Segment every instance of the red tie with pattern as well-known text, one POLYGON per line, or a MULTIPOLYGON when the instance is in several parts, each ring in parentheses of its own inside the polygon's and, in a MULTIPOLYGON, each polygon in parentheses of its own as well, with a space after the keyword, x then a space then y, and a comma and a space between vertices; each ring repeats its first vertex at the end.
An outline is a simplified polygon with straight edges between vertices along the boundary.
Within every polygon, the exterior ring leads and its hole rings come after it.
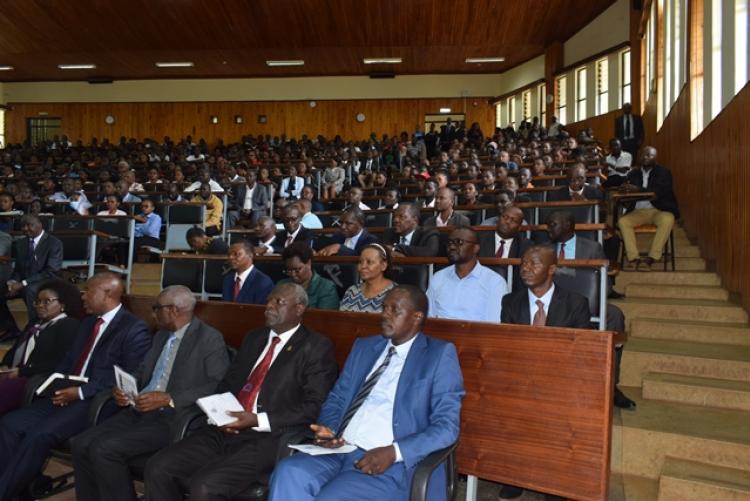
POLYGON ((496 258, 502 258, 504 253, 505 244, 505 240, 500 239, 500 244, 497 251, 495 255, 496 258))
POLYGON ((236 277, 233 288, 233 301, 235 301, 236 302, 241 290, 241 281, 239 276, 236 276, 236 277))
POLYGON ((558 257, 559 260, 565 260, 565 251, 564 249, 566 244, 565 243, 561 243, 558 257))
POLYGON ((239 401, 247 412, 252 412, 254 402, 258 395, 261 387, 269 369, 273 358, 275 348, 281 339, 279 336, 273 336, 270 346, 260 363, 254 369, 249 376, 246 383, 241 390, 238 397, 239 401))
POLYGON ((92 332, 76 364, 72 373, 75 375, 82 375, 82 371, 85 363, 88 358, 98 336, 102 325, 104 321, 100 316, 96 321, 92 330, 92 332))

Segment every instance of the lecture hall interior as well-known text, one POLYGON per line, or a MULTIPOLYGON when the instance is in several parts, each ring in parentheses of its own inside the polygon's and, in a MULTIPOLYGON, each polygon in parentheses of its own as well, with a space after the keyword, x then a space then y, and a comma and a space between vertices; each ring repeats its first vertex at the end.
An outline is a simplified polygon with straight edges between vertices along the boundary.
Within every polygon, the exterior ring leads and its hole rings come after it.
POLYGON ((749 0, 312 0, 300 1, 242 0, 8 0, 0 3, 0 500, 384 500, 750 501, 750 81, 749 0))

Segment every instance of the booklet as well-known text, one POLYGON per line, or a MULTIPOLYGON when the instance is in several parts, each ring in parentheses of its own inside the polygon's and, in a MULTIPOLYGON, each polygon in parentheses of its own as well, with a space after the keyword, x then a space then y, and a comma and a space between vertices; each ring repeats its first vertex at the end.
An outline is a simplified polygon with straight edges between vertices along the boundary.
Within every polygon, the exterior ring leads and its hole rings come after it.
POLYGON ((59 373, 53 373, 37 388, 36 393, 39 396, 52 397, 56 391, 70 387, 80 387, 88 382, 88 378, 82 376, 66 375, 59 373))
POLYGON ((119 389, 129 397, 131 405, 135 405, 133 400, 139 395, 137 381, 135 377, 117 365, 114 365, 114 370, 116 386, 119 389))
POLYGON ((237 418, 228 415, 227 412, 239 412, 244 411, 243 407, 231 391, 226 393, 210 395, 199 399, 196 402, 199 407, 208 417, 209 424, 221 427, 237 421, 237 418))
POLYGON ((312 444, 289 444, 288 447, 290 448, 313 456, 353 452, 357 447, 350 444, 345 444, 337 448, 327 448, 312 444))

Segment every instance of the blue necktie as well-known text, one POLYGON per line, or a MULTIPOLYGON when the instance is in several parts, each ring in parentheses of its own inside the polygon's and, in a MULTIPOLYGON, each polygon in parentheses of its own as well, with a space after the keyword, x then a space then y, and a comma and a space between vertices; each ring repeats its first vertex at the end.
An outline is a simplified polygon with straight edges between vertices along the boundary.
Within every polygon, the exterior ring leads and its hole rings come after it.
POLYGON ((165 370, 166 370, 167 362, 172 347, 176 339, 174 332, 167 341, 164 346, 157 362, 150 381, 146 387, 141 391, 142 393, 154 391, 157 389, 160 380, 165 370))

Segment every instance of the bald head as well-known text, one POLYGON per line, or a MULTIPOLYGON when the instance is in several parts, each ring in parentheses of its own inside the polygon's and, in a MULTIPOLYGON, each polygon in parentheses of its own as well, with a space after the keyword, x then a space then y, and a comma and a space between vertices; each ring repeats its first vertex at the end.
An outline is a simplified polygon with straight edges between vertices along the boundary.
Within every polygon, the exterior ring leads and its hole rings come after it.
POLYGON ((86 311, 91 314, 100 316, 110 311, 119 305, 125 289, 124 284, 118 275, 108 272, 103 272, 95 275, 87 281, 83 295, 83 301, 86 311))
POLYGON ((557 257, 554 251, 554 248, 549 246, 535 245, 526 250, 522 258, 520 270, 521 278, 524 284, 538 297, 543 296, 549 289, 552 286, 554 274, 557 267, 557 257))

